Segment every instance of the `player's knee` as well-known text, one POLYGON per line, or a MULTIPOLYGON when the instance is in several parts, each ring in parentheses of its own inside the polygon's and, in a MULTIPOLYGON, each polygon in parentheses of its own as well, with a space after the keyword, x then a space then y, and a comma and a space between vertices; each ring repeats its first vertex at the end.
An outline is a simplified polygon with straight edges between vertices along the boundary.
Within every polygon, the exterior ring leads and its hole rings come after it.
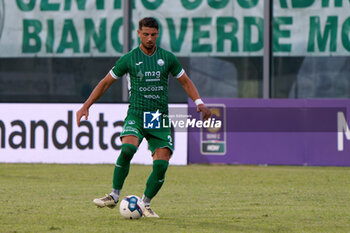
POLYGON ((135 153, 136 153, 137 149, 138 148, 134 145, 126 143, 124 143, 123 145, 122 143, 121 150, 121 157, 122 155, 124 159, 130 161, 135 153))
POLYGON ((159 179, 163 179, 167 170, 169 162, 165 160, 154 160, 153 165, 153 169, 156 174, 157 174, 158 178, 159 179))

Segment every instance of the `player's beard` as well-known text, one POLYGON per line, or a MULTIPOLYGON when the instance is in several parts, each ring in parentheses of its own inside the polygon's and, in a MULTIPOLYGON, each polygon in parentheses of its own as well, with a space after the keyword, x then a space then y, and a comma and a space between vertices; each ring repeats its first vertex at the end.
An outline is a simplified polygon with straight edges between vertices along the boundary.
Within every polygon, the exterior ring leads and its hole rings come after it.
POLYGON ((146 49, 150 51, 154 49, 155 45, 155 43, 151 42, 145 42, 147 43, 143 43, 143 45, 146 49))

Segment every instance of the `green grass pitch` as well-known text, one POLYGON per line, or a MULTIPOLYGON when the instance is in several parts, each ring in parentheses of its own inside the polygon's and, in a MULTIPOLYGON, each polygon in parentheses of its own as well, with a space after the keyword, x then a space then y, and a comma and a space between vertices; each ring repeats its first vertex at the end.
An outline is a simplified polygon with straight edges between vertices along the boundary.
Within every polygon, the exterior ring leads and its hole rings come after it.
MULTIPOLYGON (((76 233, 99 232, 270 232, 350 232, 350 168, 340 167, 242 166, 208 165, 169 166, 164 186, 152 203, 153 209, 162 218, 156 219, 124 220, 119 213, 119 206, 114 209, 98 209, 92 204, 92 200, 110 192, 114 165, 59 165, 37 164, 0 164, 0 232, 72 232, 76 233)), ((151 166, 132 165, 121 196, 133 194, 142 196, 144 185, 151 170, 151 166)))

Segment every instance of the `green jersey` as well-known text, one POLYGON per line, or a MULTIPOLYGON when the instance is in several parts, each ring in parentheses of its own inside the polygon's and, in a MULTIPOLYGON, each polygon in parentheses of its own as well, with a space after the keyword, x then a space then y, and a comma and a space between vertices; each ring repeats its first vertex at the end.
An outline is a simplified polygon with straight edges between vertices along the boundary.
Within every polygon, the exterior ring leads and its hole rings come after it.
POLYGON ((129 93, 129 108, 128 113, 132 113, 142 117, 144 112, 158 111, 161 113, 168 114, 168 77, 170 72, 176 78, 181 77, 184 71, 174 54, 161 48, 157 47, 155 51, 152 55, 146 55, 139 46, 118 59, 115 65, 109 73, 115 78, 121 77, 125 74, 127 74, 129 93))

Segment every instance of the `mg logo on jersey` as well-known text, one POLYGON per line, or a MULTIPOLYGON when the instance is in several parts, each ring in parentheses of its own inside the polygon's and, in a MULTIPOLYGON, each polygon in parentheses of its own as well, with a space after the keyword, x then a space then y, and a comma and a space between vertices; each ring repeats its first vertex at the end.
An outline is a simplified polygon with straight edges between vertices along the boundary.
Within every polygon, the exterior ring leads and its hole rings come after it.
POLYGON ((146 71, 144 75, 146 78, 146 80, 147 82, 160 81, 161 72, 159 71, 146 71))
POLYGON ((5 17, 5 8, 4 1, 2 0, 0 0, 0 40, 1 38, 1 37, 4 25, 5 17))
POLYGON ((145 74, 146 77, 159 78, 160 78, 161 74, 161 72, 159 71, 146 71, 145 74))
POLYGON ((146 129, 159 129, 161 125, 161 119, 160 121, 161 112, 160 114, 158 109, 156 112, 144 112, 143 121, 145 130, 146 129))

